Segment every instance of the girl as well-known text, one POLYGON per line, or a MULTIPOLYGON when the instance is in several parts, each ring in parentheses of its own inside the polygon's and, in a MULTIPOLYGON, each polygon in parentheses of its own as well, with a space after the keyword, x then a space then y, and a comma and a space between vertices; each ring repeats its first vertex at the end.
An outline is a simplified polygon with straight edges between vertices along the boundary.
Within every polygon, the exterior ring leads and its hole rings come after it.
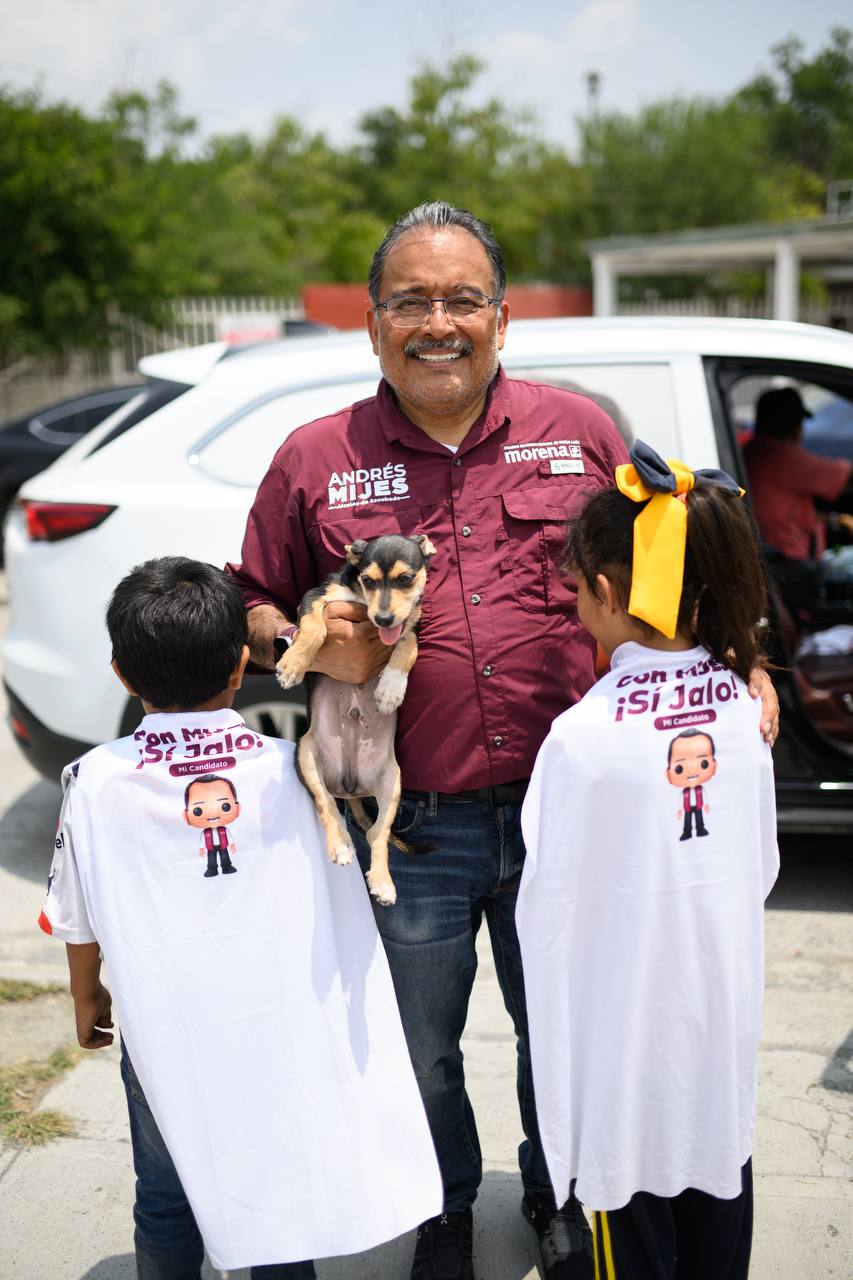
POLYGON ((595 494, 571 529, 565 567, 577 574, 579 619, 611 657, 611 669, 579 703, 556 719, 538 757, 521 819, 527 852, 517 908, 528 1008, 537 1114, 558 1204, 572 1188, 593 1213, 596 1280, 742 1280, 748 1273, 752 1220, 751 1163, 763 980, 763 904, 778 871, 771 757, 756 728, 760 710, 744 684, 759 657, 756 630, 765 608, 763 580, 750 520, 737 485, 722 472, 694 472, 637 442, 630 465, 617 468, 617 489, 595 494))

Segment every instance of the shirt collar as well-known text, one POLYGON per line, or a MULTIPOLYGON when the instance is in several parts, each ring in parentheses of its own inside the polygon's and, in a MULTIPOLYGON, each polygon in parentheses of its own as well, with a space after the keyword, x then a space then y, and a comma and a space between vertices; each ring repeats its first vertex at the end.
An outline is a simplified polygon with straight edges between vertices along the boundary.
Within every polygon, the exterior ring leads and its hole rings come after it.
MULTIPOLYGON (((377 390, 376 407, 380 426, 389 442, 397 441, 410 447, 423 451, 447 454, 445 447, 430 437, 408 419, 399 406, 392 387, 383 377, 377 390)), ((503 369, 500 365, 498 371, 489 388, 483 412, 471 426, 459 447, 458 454, 469 451, 483 439, 502 427, 510 420, 509 407, 509 381, 503 369)))
POLYGON ((610 662, 611 671, 619 669, 626 669, 633 666, 646 667, 653 664, 658 667, 678 669, 685 668, 707 656, 706 652, 700 645, 683 650, 658 650, 634 641, 625 641, 614 650, 610 662))
POLYGON ((217 734, 229 730, 245 728, 245 723, 239 713, 229 707, 214 711, 159 712, 146 715, 141 721, 137 732, 161 734, 167 731, 174 732, 184 727, 188 729, 205 729, 210 734, 217 734))

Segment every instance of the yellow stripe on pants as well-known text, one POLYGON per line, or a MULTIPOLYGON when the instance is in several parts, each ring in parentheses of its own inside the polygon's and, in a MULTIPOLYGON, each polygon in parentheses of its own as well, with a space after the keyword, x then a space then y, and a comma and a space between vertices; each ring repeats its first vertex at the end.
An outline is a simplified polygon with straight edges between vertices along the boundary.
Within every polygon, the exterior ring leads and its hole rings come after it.
POLYGON ((593 1211, 593 1237, 594 1271, 595 1280, 617 1280, 613 1255, 609 1225, 606 1211, 593 1211), (600 1232, 605 1264, 605 1275, 601 1273, 599 1250, 599 1234, 600 1232))
POLYGON ((607 1269, 607 1280, 617 1280, 615 1266, 613 1257, 612 1246, 607 1212, 603 1211, 601 1214, 605 1258, 607 1269))

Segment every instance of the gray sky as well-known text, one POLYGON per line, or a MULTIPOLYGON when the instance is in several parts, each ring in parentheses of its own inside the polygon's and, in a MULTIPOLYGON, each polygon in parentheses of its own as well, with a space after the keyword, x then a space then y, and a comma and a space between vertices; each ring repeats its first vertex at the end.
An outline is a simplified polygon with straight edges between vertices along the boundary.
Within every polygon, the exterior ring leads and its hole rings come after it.
POLYGON ((47 99, 64 98, 94 109, 113 88, 147 88, 166 77, 179 87, 183 109, 197 116, 205 134, 243 129, 261 135, 278 114, 289 114, 341 141, 351 137, 360 114, 378 105, 404 104, 408 78, 423 59, 442 64, 457 52, 474 52, 490 65, 476 96, 497 95, 510 104, 533 106, 548 137, 572 145, 572 120, 586 106, 585 72, 595 70, 602 74, 601 107, 632 111, 645 102, 673 94, 721 96, 770 65, 769 47, 792 32, 804 41, 808 55, 825 45, 833 25, 853 26, 850 0, 718 0, 712 5, 669 0, 433 0, 426 4, 381 0, 120 0, 0 0, 0 81, 19 88, 39 82, 47 99))

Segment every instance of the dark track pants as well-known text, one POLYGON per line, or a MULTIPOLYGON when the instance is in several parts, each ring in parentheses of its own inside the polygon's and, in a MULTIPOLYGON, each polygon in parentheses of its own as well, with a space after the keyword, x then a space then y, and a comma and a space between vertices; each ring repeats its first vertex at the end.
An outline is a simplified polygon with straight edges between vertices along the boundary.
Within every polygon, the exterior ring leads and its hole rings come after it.
POLYGON ((746 1280, 749 1269, 753 1220, 752 1169, 750 1159, 742 1168, 742 1193, 734 1199, 724 1200, 690 1188, 673 1198, 662 1198, 643 1192, 635 1194, 628 1204, 619 1210, 594 1212, 595 1280, 746 1280))

